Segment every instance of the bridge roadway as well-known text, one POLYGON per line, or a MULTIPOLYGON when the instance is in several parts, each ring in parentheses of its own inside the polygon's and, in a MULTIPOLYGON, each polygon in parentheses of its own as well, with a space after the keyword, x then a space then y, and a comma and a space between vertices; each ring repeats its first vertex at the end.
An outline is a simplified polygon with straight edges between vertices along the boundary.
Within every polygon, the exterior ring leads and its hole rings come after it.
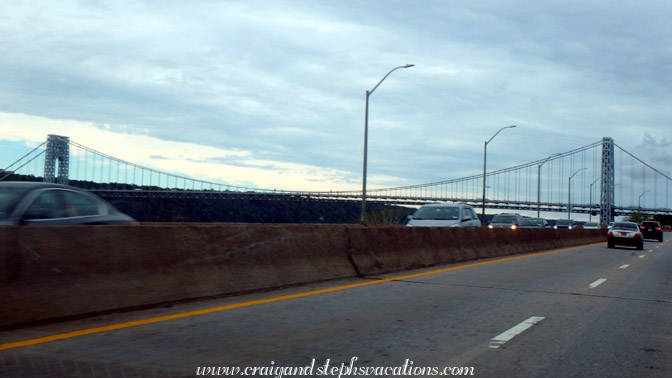
POLYGON ((672 369, 672 243, 646 242, 643 252, 627 248, 607 249, 605 243, 528 255, 472 262, 369 279, 352 279, 257 294, 176 305, 171 307, 103 316, 0 333, 0 376, 7 377, 172 377, 195 376, 199 367, 307 367, 314 361, 312 373, 317 377, 329 360, 330 368, 352 363, 355 368, 436 367, 440 373, 446 367, 473 367, 474 377, 671 377, 672 369), (60 340, 48 341, 51 335, 63 335, 60 340))
MULTIPOLYGON (((250 192, 207 190, 122 190, 88 189, 92 192, 108 200, 119 198, 168 198, 191 199, 263 200, 274 201, 310 201, 357 202, 361 201, 361 193, 348 192, 250 192)), ((466 203, 478 208, 482 207, 482 200, 477 198, 450 198, 426 196, 402 196, 390 194, 378 194, 374 191, 367 196, 367 200, 373 202, 380 202, 390 205, 420 205, 439 202, 455 202, 466 203)), ((533 202, 509 200, 494 200, 486 199, 486 208, 498 209, 510 211, 536 211, 539 205, 539 211, 563 213, 567 213, 567 203, 533 202)), ((672 209, 664 208, 651 208, 630 206, 626 207, 614 207, 613 211, 615 216, 631 214, 635 212, 641 212, 652 215, 672 215, 672 209)), ((598 214, 600 210, 599 203, 591 204, 572 204, 572 213, 581 213, 586 214, 590 212, 598 214)))

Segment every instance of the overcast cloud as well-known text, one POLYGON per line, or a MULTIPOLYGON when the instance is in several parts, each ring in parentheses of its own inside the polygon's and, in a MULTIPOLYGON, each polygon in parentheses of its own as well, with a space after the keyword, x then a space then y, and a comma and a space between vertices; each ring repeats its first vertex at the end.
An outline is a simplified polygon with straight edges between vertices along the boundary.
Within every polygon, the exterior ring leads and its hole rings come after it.
MULTIPOLYGON (((205 0, 197 1, 1 1, 0 10, 0 141, 33 145, 45 140, 48 133, 67 135, 74 141, 138 164, 150 164, 174 173, 207 174, 209 179, 268 188, 303 189, 355 189, 360 188, 365 95, 391 68, 410 63, 416 67, 395 71, 371 96, 369 119, 369 186, 374 187, 409 185, 469 176, 482 172, 482 144, 500 128, 514 123, 518 128, 502 132, 488 149, 489 169, 506 168, 590 144, 608 136, 644 161, 670 163, 672 96, 672 3, 659 1, 335 1, 205 0), (208 162, 207 169, 190 164, 208 162)), ((0 150, 0 167, 15 161, 14 149, 0 150)))

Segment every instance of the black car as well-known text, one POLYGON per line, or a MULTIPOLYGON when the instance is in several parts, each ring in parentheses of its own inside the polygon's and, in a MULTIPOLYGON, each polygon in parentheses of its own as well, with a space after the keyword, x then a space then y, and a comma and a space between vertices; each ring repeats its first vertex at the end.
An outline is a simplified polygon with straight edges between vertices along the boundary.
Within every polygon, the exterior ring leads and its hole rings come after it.
POLYGON ((488 226, 490 229, 497 228, 504 228, 517 229, 519 225, 523 218, 520 214, 516 213, 502 213, 494 216, 488 226))
POLYGON ((540 218, 523 218, 518 226, 520 228, 533 228, 550 229, 551 227, 546 219, 540 218))
POLYGON ((643 221, 639 226, 640 230, 644 237, 644 239, 654 239, 660 241, 658 242, 663 242, 663 231, 661 226, 659 222, 653 221, 643 221))
POLYGON ((554 229, 571 229, 575 228, 576 225, 573 219, 560 219, 558 220, 557 220, 554 226, 554 229))
POLYGON ((138 224, 133 218, 121 212, 102 199, 86 191, 66 185, 36 182, 0 182, 0 225, 92 225, 115 224, 138 224))

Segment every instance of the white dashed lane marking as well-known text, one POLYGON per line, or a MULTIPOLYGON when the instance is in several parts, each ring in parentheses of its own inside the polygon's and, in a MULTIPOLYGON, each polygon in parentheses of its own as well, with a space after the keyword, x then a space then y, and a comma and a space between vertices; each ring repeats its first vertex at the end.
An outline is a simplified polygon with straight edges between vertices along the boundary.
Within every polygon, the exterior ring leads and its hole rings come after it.
POLYGON ((510 329, 491 339, 490 344, 490 348, 494 349, 498 348, 515 337, 534 325, 545 319, 544 317, 533 316, 510 329))
POLYGON ((593 289, 599 286, 608 280, 605 278, 600 278, 589 285, 589 288, 593 289))

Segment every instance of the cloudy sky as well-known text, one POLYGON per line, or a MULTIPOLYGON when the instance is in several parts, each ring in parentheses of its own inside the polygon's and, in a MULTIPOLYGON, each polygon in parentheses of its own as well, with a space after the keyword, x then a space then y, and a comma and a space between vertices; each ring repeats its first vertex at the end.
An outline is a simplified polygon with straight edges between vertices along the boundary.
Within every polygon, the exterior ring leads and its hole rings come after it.
POLYGON ((401 1, 315 0, 73 1, 2 1, 0 10, 0 169, 5 167, 52 134, 68 135, 72 140, 115 157, 172 172, 235 185, 298 190, 361 189, 365 95, 391 68, 412 63, 415 67, 395 71, 371 94, 369 118, 369 187, 412 185, 468 176, 482 173, 483 142, 504 126, 515 124, 518 128, 504 131, 488 146, 488 169, 506 168, 584 146, 609 135, 620 146, 667 173, 672 162, 672 1, 401 1))

